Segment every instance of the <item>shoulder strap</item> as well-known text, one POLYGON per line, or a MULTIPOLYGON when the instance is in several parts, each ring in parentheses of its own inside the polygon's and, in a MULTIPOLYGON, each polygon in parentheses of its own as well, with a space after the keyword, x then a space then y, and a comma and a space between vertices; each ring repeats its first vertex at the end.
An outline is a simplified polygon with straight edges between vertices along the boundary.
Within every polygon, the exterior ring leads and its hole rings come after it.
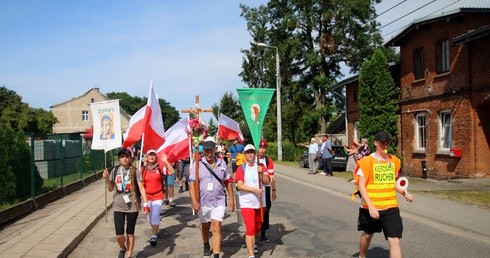
POLYGON ((219 178, 209 166, 201 160, 199 161, 206 167, 213 177, 214 177, 220 182, 223 187, 224 185, 223 181, 219 178))
POLYGON ((120 166, 121 165, 117 165, 113 167, 111 171, 111 173, 114 169, 115 170, 113 174, 113 182, 117 181, 116 180, 117 172, 120 166))

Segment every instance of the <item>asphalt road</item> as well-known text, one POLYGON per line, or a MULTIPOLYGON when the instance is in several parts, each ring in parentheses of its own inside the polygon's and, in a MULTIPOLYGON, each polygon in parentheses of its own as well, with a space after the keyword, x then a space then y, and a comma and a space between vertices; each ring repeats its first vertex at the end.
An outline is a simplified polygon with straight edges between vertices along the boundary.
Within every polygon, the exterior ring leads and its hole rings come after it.
MULTIPOLYGON (((271 229, 267 232, 271 243, 260 245, 259 257, 357 257, 359 232, 357 232, 357 224, 358 203, 348 201, 349 188, 343 192, 332 186, 344 183, 343 179, 326 177, 318 175, 306 175, 307 169, 291 168, 277 165, 277 178, 278 199, 273 204, 271 215, 271 229)), ((444 218, 435 221, 412 214, 404 214, 402 209, 402 214, 404 225, 404 235, 401 241, 404 257, 488 257, 490 246, 488 239, 480 239, 474 233, 463 231, 451 226, 444 226, 444 218)), ((150 247, 147 241, 150 234, 150 228, 144 216, 140 215, 136 229, 137 242, 135 248, 135 257, 201 257, 202 245, 197 216, 192 216, 189 203, 188 191, 181 194, 176 193, 178 206, 173 208, 164 207, 162 211, 163 218, 157 247, 150 247)), ((107 223, 103 217, 72 253, 69 257, 117 257, 118 247, 115 241, 112 211, 109 211, 107 223)), ((237 214, 227 211, 228 215, 223 225, 223 244, 222 251, 223 257, 247 257, 243 239, 244 229, 237 221, 237 214)), ((389 247, 382 234, 377 234, 373 239, 367 257, 389 257, 389 247)), ((415 195, 415 201, 423 195, 415 195)), ((438 208, 438 203, 434 203, 434 209, 438 208)))

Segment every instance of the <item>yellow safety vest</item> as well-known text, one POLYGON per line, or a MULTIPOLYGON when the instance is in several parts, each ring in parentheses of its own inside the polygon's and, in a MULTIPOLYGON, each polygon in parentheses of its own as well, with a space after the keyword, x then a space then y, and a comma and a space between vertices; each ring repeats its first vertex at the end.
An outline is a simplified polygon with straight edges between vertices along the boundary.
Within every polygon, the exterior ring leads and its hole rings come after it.
MULTIPOLYGON (((388 155, 388 162, 381 159, 377 160, 373 154, 358 161, 358 166, 363 170, 363 174, 367 181, 366 189, 369 197, 374 206, 379 210, 383 210, 391 208, 398 207, 395 185, 401 165, 400 159, 395 156, 388 155)), ((368 208, 367 204, 363 198, 362 205, 364 208, 368 208)))

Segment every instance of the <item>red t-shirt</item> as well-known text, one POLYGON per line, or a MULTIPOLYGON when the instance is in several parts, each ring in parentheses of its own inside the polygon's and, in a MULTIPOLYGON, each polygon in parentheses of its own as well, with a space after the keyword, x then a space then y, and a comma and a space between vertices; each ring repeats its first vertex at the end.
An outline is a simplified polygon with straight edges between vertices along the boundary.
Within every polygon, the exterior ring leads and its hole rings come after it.
POLYGON ((160 170, 159 166, 156 166, 155 168, 151 170, 146 167, 142 167, 142 172, 143 182, 148 200, 150 201, 159 200, 163 200, 164 198, 163 188, 162 183, 162 176, 165 174, 160 170))

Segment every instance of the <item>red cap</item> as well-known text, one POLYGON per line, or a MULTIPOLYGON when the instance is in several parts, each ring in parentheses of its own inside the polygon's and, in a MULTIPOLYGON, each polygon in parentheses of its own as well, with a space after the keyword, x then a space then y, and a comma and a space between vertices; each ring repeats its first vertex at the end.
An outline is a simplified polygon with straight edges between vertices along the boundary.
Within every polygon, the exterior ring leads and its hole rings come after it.
POLYGON ((267 147, 267 141, 265 139, 261 139, 263 140, 260 140, 259 147, 267 147))

